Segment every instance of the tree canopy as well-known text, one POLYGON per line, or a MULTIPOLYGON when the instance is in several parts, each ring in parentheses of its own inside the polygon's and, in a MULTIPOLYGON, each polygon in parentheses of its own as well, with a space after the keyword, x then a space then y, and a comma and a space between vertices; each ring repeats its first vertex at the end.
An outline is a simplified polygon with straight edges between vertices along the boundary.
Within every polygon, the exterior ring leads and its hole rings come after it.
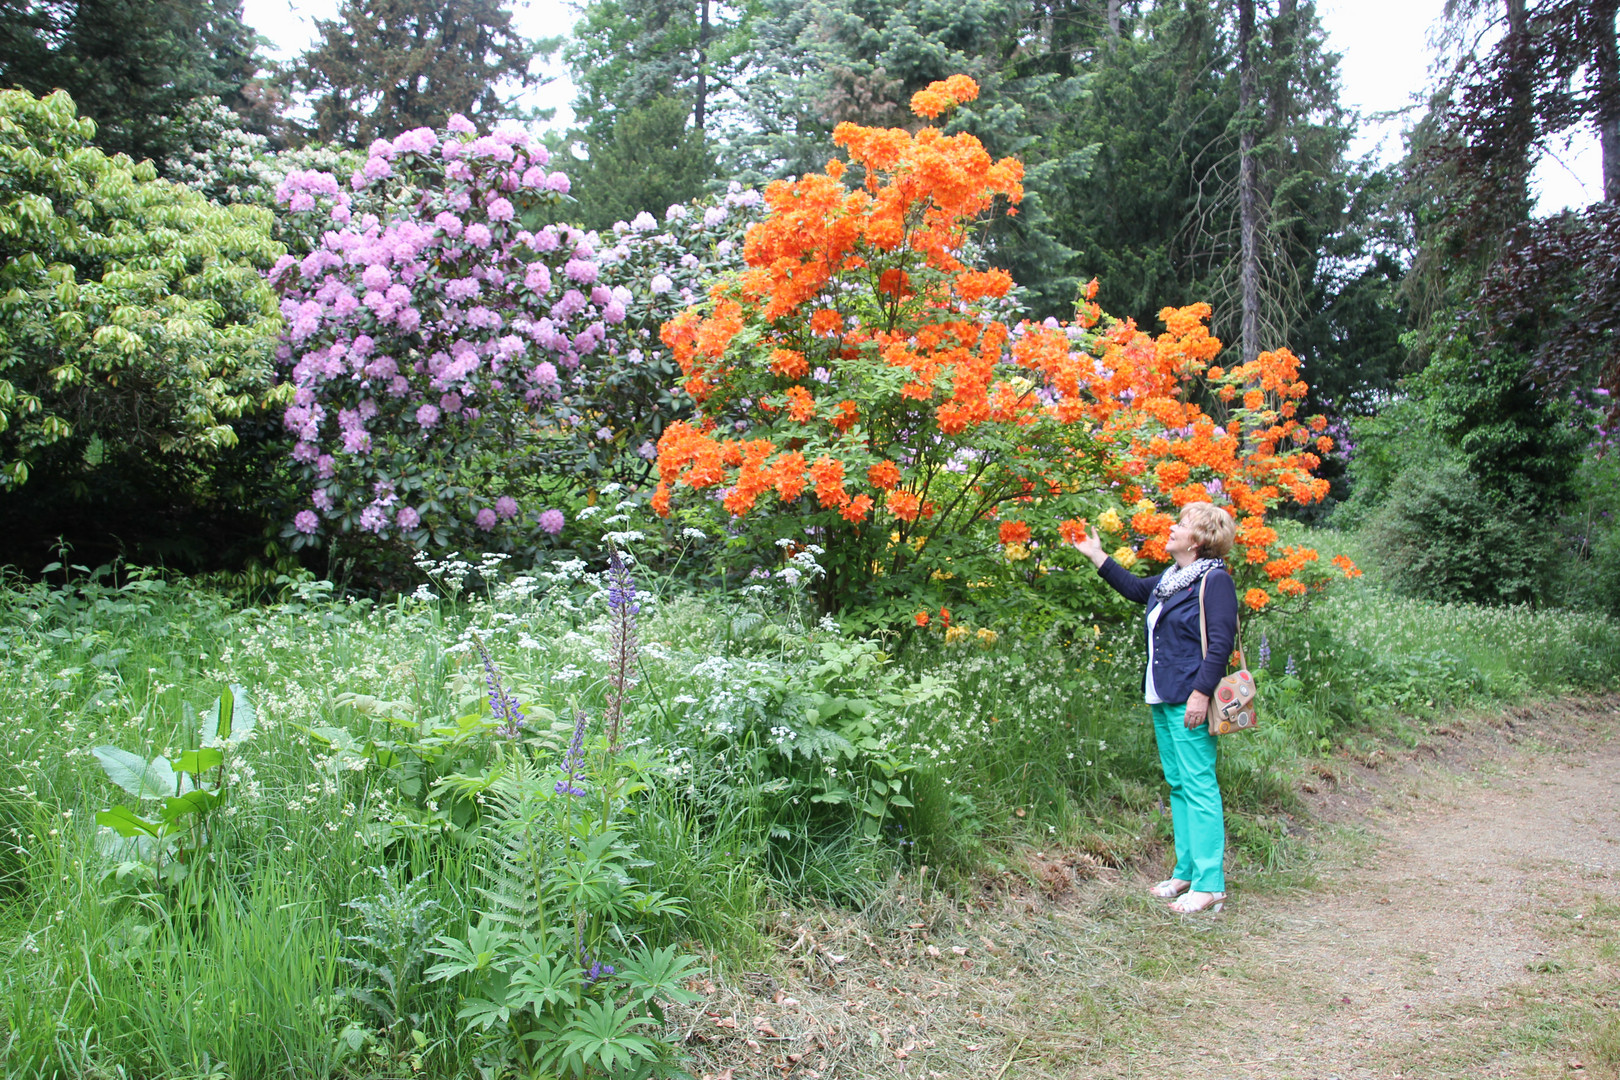
POLYGON ((41 97, 59 89, 69 92, 83 115, 96 122, 95 142, 107 151, 160 162, 187 141, 182 112, 190 102, 210 95, 241 111, 247 104, 245 90, 258 71, 254 35, 242 20, 242 0, 0 0, 0 85, 21 88, 41 97))
POLYGON ((334 20, 317 20, 319 40, 293 63, 290 81, 313 105, 312 136, 361 145, 414 128, 439 126, 458 112, 484 124, 519 114, 512 97, 539 81, 530 63, 550 42, 529 42, 513 27, 511 11, 499 0, 344 0, 334 20))

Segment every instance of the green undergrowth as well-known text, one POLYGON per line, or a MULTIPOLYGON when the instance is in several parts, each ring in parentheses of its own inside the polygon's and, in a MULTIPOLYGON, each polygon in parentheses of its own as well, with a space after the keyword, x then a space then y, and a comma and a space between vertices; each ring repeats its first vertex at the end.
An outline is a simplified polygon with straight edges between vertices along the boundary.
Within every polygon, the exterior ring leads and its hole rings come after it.
MULTIPOLYGON (((500 810, 484 795, 526 768, 530 789, 549 792, 580 712, 601 745, 612 685, 610 596, 602 576, 576 562, 518 574, 489 561, 435 566, 438 588, 386 603, 336 597, 324 583, 287 583, 280 603, 246 608, 182 581, 134 571, 55 587, 14 583, 0 597, 0 1038, 3 1074, 20 1077, 468 1076, 495 1060, 491 1037, 457 1016, 474 990, 466 979, 425 980, 441 935, 462 936, 486 914, 488 839, 500 810), (133 798, 108 778, 105 746, 144 761, 190 762, 208 807, 174 836, 118 840, 96 817, 133 798), (257 723, 206 757, 200 716, 235 685, 251 704, 257 723), (480 643, 526 714, 520 733, 508 738, 492 715, 480 643)), ((720 975, 754 968, 770 950, 761 913, 786 902, 861 907, 879 897, 897 869, 930 866, 941 880, 967 882, 1028 846, 1076 848, 1115 866, 1134 862, 1169 839, 1162 784, 1139 688, 1141 649, 1134 621, 1025 638, 1010 624, 989 635, 858 638, 804 612, 801 594, 774 585, 698 597, 644 578, 621 743, 627 776, 614 827, 637 892, 671 899, 644 905, 628 947, 691 949, 720 975)), ((1300 616, 1253 621, 1246 640, 1262 693, 1263 730, 1224 742, 1220 770, 1236 873, 1281 889, 1308 873, 1292 817, 1300 764, 1366 732, 1415 741, 1430 718, 1460 706, 1612 686, 1620 672, 1620 627, 1593 615, 1410 602, 1352 580, 1300 616)), ((147 823, 177 809, 155 797, 127 809, 147 823)))

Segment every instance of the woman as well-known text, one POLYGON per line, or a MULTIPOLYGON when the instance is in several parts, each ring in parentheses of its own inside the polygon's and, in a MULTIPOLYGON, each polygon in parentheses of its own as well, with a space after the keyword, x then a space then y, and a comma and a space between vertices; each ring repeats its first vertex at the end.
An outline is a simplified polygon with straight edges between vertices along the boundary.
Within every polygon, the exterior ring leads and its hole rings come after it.
POLYGON ((1223 677, 1236 635, 1238 610, 1235 586, 1222 561, 1233 545, 1235 529, 1231 515, 1207 502, 1186 505, 1165 546, 1175 566, 1154 577, 1138 578, 1105 554, 1096 532, 1076 543, 1107 583, 1128 600, 1146 604, 1148 659, 1144 680, 1145 698, 1151 709, 1162 768, 1169 785, 1176 861, 1172 877, 1151 887, 1152 896, 1173 901, 1168 907, 1179 915, 1220 909, 1225 899, 1223 806, 1216 777, 1216 738, 1206 726, 1210 697, 1223 677), (1200 585, 1209 649, 1204 654, 1200 630, 1200 585))

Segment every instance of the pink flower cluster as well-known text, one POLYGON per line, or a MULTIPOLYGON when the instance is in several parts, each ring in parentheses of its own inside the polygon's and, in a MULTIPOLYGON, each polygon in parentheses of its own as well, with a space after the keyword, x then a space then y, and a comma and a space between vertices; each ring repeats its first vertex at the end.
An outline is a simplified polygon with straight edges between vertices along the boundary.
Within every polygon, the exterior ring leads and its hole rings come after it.
POLYGON ((434 499, 435 506, 467 506, 471 521, 427 521, 425 508, 404 505, 395 485, 427 459, 452 460, 490 424, 505 432, 533 427, 533 413, 559 407, 571 377, 626 318, 633 294, 606 284, 595 236, 561 224, 525 230, 525 211, 555 202, 569 187, 567 175, 549 169, 549 153, 520 128, 505 126, 483 136, 459 114, 442 134, 423 127, 371 145, 365 163, 343 182, 327 172, 294 171, 277 190, 290 230, 307 238, 307 251, 283 256, 269 272, 288 325, 278 358, 293 392, 283 421, 296 440, 292 455, 317 492, 288 529, 296 538, 313 538, 322 520, 379 534, 395 528, 424 543, 428 529, 492 531, 499 523, 523 520, 516 496, 500 491, 504 475, 444 477, 438 493, 465 497, 434 499))

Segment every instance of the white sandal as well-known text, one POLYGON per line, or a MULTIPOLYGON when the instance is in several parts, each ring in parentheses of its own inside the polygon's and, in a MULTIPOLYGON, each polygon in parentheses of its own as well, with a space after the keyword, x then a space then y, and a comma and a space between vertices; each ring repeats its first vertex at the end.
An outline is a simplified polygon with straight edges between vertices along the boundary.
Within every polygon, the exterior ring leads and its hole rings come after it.
POLYGON ((1172 900, 1187 892, 1191 887, 1192 882, 1179 879, 1171 878, 1157 883, 1149 888, 1149 894, 1158 899, 1172 900))
POLYGON ((1180 899, 1168 905, 1168 910, 1179 915, 1190 915, 1204 912, 1219 913, 1222 909, 1227 894, 1223 892, 1219 893, 1189 892, 1180 899))

